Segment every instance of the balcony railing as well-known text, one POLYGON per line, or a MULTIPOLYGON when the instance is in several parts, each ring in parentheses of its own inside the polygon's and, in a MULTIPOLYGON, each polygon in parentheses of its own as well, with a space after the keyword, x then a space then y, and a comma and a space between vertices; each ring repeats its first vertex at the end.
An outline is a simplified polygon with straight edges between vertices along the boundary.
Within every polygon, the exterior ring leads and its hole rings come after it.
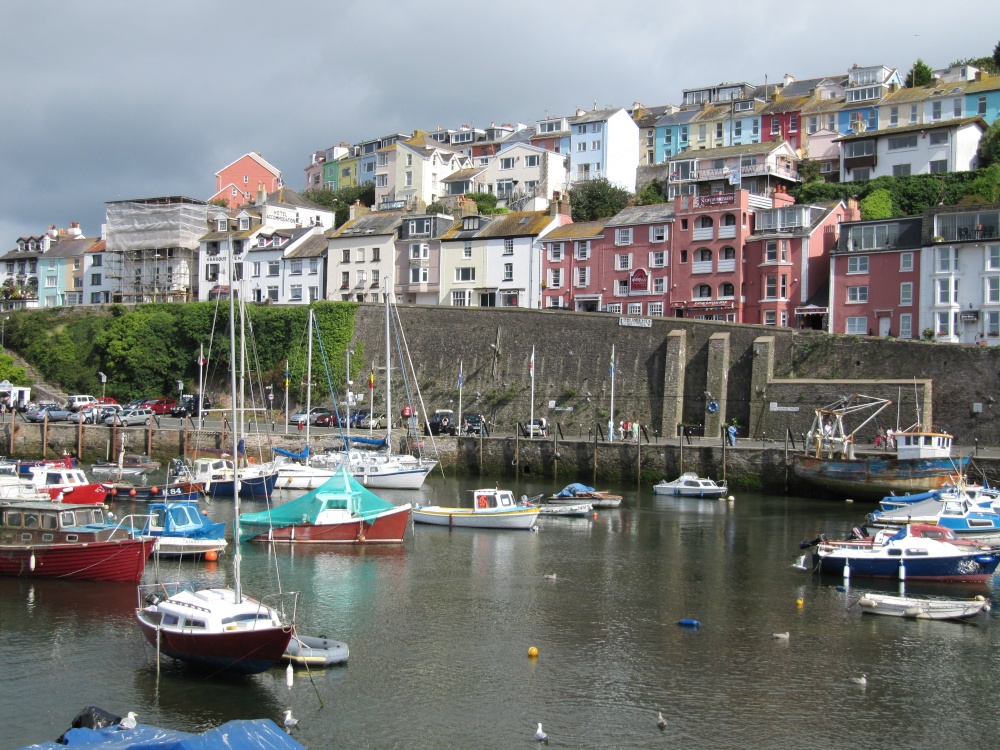
POLYGON ((720 259, 717 264, 717 268, 718 272, 731 272, 735 271, 736 265, 735 259, 720 259))
MULTIPOLYGON (((996 226, 988 225, 975 228, 960 227, 956 228, 950 227, 939 227, 940 235, 945 242, 991 240, 1000 238, 996 226)), ((925 237, 925 244, 934 241, 934 237, 925 237)))
POLYGON ((720 226, 718 232, 718 239, 731 239, 736 237, 737 226, 735 225, 724 226, 720 226))
POLYGON ((713 272, 713 262, 710 260, 706 261, 696 261, 692 263, 692 274, 704 274, 713 272))
POLYGON ((714 230, 714 226, 709 226, 707 227, 697 227, 693 229, 692 238, 694 240, 709 240, 713 239, 714 230))

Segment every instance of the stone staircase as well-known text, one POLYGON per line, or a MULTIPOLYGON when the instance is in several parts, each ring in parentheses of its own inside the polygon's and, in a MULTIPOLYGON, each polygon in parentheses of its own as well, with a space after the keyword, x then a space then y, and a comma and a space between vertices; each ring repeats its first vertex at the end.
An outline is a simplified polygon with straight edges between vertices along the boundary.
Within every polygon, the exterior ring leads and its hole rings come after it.
POLYGON ((38 371, 12 350, 4 349, 4 353, 10 355, 14 361, 14 365, 24 368, 26 375, 31 381, 31 400, 35 402, 42 400, 51 400, 64 405, 68 400, 68 394, 59 388, 50 384, 44 380, 38 371))

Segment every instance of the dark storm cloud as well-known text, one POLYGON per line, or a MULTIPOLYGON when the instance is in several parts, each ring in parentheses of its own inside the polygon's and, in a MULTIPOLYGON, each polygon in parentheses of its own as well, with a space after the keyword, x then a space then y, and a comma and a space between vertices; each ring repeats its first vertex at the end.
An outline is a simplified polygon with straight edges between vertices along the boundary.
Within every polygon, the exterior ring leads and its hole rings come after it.
POLYGON ((98 235, 107 200, 177 194, 206 199, 215 191, 214 172, 248 151, 258 151, 282 171, 286 184, 299 190, 311 152, 336 144, 412 130, 534 120, 583 108, 678 102, 683 88, 741 79, 757 84, 790 73, 800 78, 845 72, 851 64, 885 64, 906 70, 919 55, 935 68, 959 58, 990 54, 1000 34, 1000 13, 993 6, 976 8, 974 24, 967 14, 944 15, 930 2, 891 3, 843 2, 836 5, 728 2, 708 4, 578 0, 574 3, 513 0, 495 5, 373 0, 366 2, 214 2, 183 0, 161 4, 92 0, 88 2, 0 0, 5 33, 0 52, 0 100, 5 118, 0 135, 0 250, 12 247, 17 236, 80 220, 87 235, 98 235))

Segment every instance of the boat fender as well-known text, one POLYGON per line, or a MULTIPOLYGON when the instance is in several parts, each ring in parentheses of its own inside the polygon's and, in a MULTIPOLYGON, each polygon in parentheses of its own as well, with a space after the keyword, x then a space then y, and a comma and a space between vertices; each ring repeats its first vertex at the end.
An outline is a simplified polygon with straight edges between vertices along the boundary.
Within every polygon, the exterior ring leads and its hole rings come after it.
POLYGON ((700 621, 695 619, 685 618, 678 620, 676 624, 682 627, 695 628, 700 627, 700 621))
POLYGON ((718 411, 719 407, 718 403, 714 399, 708 402, 707 408, 708 412, 712 414, 716 413, 718 411))
POLYGON ((858 603, 860 607, 865 608, 871 608, 875 606, 876 602, 868 597, 864 597, 859 599, 858 603))
POLYGON ((477 503, 479 508, 487 508, 488 504, 487 497, 485 496, 478 496, 477 503))

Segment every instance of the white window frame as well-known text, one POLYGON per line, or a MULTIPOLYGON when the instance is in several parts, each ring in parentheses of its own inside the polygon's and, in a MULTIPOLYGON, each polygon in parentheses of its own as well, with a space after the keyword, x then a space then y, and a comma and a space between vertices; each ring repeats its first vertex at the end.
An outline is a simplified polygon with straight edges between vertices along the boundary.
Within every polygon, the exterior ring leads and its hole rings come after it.
POLYGON ((866 285, 860 285, 858 286, 851 286, 847 287, 847 304, 863 304, 868 302, 869 294, 869 287, 866 285))
POLYGON ((846 317, 845 333, 849 335, 867 335, 868 329, 867 320, 867 316, 846 317))
POLYGON ((847 274, 865 274, 869 273, 869 257, 865 255, 860 256, 849 256, 847 274))
POLYGON ((899 272, 912 272, 914 269, 914 254, 911 252, 900 253, 900 259, 899 272))
POLYGON ((615 244, 618 246, 627 246, 633 244, 633 232, 632 228, 619 228, 615 230, 615 244))

